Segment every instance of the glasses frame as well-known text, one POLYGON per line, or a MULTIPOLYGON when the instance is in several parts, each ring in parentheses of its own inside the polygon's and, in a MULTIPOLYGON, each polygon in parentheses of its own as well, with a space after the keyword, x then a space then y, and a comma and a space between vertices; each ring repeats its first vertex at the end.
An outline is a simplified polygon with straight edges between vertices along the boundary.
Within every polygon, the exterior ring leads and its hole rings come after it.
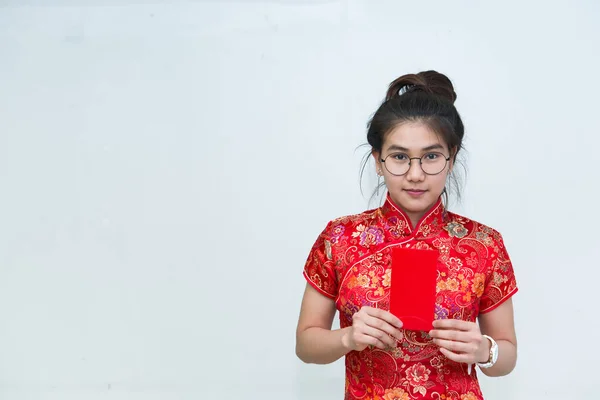
POLYGON ((385 162, 389 157, 399 154, 407 154, 403 153, 397 152, 389 154, 385 158, 380 158, 380 160, 384 165, 386 170, 391 174, 395 176, 401 176, 405 175, 410 171, 412 164, 412 160, 419 160, 419 165, 422 171, 427 175, 434 176, 439 174, 444 171, 448 163, 452 156, 445 157, 444 153, 438 152, 429 152, 420 157, 416 157, 408 158, 408 168, 406 172, 402 174, 395 174, 390 171, 387 166, 385 162), (430 173, 426 172, 423 168, 423 157, 424 157, 430 154, 438 154, 442 156, 445 160, 445 164, 439 172, 435 173, 430 173))

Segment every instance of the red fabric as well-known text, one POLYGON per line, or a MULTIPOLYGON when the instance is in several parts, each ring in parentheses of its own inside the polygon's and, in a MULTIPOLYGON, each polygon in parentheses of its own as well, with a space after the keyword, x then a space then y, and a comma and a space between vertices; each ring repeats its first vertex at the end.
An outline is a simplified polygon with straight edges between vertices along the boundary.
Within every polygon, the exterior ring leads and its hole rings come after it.
POLYGON ((411 330, 421 330, 428 331, 433 328, 432 324, 434 320, 438 252, 434 250, 422 250, 411 248, 396 247, 392 251, 392 260, 390 294, 390 312, 399 318, 403 323, 403 328, 411 330))
MULTIPOLYGON (((365 305, 391 311, 394 292, 392 278, 395 268, 394 251, 399 248, 437 251, 439 257, 436 265, 434 319, 450 318, 476 322, 478 314, 492 311, 518 291, 511 262, 500 234, 490 227, 456 214, 446 211, 439 200, 413 229, 407 216, 388 198, 382 207, 356 215, 345 216, 329 222, 312 247, 303 271, 307 282, 324 295, 334 300, 339 313, 341 328, 352 326, 352 315, 365 305)), ((346 373, 345 400, 361 399, 408 400, 412 399, 483 400, 475 367, 469 375, 467 365, 448 360, 433 342, 426 330, 403 329, 403 339, 398 341, 394 347, 383 350, 369 347, 360 352, 350 352, 345 356, 346 373)), ((405 272, 410 270, 408 263, 405 272)))

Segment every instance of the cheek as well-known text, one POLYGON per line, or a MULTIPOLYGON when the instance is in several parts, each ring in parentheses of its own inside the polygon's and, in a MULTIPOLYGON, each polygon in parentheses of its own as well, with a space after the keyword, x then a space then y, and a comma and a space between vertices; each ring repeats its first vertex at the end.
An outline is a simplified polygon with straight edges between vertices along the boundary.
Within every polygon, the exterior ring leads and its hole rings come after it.
POLYGON ((383 178, 387 187, 393 187, 402 186, 403 182, 404 176, 396 176, 386 173, 385 173, 383 177, 383 178))
POLYGON ((436 191, 440 191, 441 192, 446 184, 447 176, 447 174, 441 174, 437 175, 428 177, 430 178, 430 184, 432 188, 436 191))

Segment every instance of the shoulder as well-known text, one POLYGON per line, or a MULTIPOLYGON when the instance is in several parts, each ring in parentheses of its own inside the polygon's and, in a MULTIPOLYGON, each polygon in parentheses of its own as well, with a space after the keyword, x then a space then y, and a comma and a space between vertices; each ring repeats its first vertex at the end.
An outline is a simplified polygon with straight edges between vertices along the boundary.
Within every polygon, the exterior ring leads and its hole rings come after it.
POLYGON ((502 244, 503 240, 501 233, 490 226, 464 216, 448 211, 446 214, 445 224, 444 228, 451 236, 460 238, 467 237, 477 239, 489 245, 497 245, 502 244))
POLYGON ((358 231, 366 229, 369 227, 377 226, 381 221, 381 208, 377 208, 364 211, 360 213, 342 216, 330 220, 322 234, 326 239, 330 239, 334 242, 345 236, 352 236, 352 234, 358 231))
MULTIPOLYGON (((376 225, 379 220, 381 214, 379 208, 362 212, 359 214, 347 215, 335 218, 329 221, 326 226, 321 232, 313 245, 305 268, 311 273, 314 273, 314 266, 318 264, 327 265, 331 268, 337 270, 343 266, 344 255, 351 246, 351 243, 356 243, 356 238, 370 229, 378 229, 376 225)), ((362 237, 359 242, 364 242, 366 238, 362 237)))
POLYGON ((348 251, 358 251, 357 245, 363 250, 368 249, 384 241, 385 234, 382 225, 382 213, 381 208, 367 210, 357 214, 345 215, 330 220, 325 228, 321 233, 318 242, 320 246, 323 246, 326 254, 329 259, 336 259, 336 253, 340 257, 348 251))

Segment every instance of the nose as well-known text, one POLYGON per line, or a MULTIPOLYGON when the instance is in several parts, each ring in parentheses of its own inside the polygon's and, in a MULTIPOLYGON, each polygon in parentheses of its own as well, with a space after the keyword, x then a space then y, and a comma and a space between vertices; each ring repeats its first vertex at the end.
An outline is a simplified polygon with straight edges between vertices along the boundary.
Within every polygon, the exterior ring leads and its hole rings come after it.
POLYGON ((425 177, 425 173, 421 167, 419 159, 412 159, 410 162, 409 169, 406 175, 407 180, 414 182, 416 182, 423 181, 425 177))

